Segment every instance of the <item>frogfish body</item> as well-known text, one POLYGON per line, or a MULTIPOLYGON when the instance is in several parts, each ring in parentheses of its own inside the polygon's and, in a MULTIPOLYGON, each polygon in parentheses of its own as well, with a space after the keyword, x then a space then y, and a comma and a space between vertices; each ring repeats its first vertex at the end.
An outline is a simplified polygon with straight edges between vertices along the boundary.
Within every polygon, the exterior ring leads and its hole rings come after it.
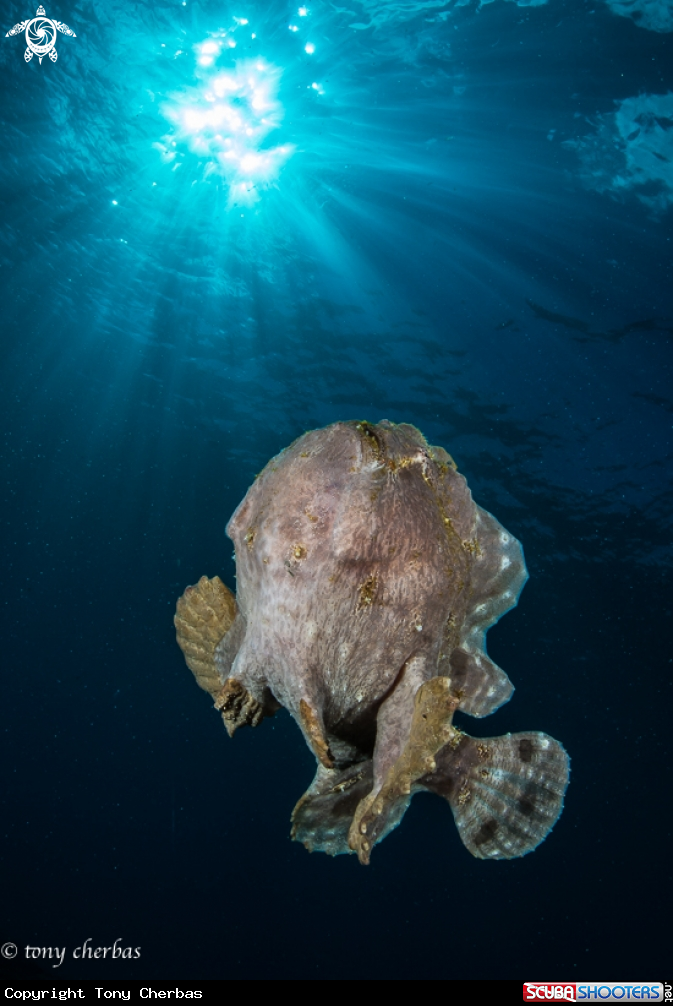
POLYGON ((367 864, 374 845, 399 823, 414 793, 431 790, 449 801, 463 843, 476 858, 510 859, 531 851, 544 839, 561 813, 570 759, 558 741, 536 731, 475 740, 452 725, 455 710, 483 718, 509 699, 513 688, 507 676, 485 653, 485 631, 516 603, 527 576, 520 543, 473 501, 466 482, 445 450, 430 446, 414 426, 346 421, 307 433, 269 462, 229 521, 227 533, 235 544, 237 592, 235 597, 218 577, 202 579, 179 599, 175 619, 178 642, 199 685, 210 693, 230 735, 243 724, 255 726, 284 706, 297 722, 317 760, 316 778, 293 810, 291 834, 308 848, 334 854, 354 852, 367 864))

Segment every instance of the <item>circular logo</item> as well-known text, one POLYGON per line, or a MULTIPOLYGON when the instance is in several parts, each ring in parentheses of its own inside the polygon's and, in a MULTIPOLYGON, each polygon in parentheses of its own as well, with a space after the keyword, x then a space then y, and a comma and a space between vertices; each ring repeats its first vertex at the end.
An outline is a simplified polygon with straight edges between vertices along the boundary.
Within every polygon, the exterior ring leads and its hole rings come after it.
POLYGON ((54 47, 56 38, 56 26, 51 20, 43 16, 39 16, 32 19, 27 26, 25 34, 28 47, 31 51, 40 57, 44 56, 54 47))

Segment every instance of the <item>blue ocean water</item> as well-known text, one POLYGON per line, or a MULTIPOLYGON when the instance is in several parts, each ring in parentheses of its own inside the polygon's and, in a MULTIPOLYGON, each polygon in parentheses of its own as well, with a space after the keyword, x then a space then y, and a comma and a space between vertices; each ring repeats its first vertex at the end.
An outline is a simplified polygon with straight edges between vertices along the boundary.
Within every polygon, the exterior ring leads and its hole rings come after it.
MULTIPOLYGON (((546 3, 346 0, 310 4, 59 0, 44 16, 68 24, 75 37, 54 32, 57 57, 25 60, 25 34, 2 37, 0 186, 3 648, 2 940, 69 948, 58 978, 343 979, 658 978, 669 959, 665 908, 670 898, 671 492, 673 337, 673 8, 670 0, 550 0, 546 3), (371 865, 309 853, 289 839, 289 813, 313 776, 313 758, 287 713, 229 740, 174 642, 175 599, 204 573, 236 586, 225 524, 263 464, 305 431, 342 419, 411 422, 454 457, 476 500, 522 541, 531 577, 518 606, 489 633, 489 651, 517 686, 511 702, 487 721, 463 725, 477 736, 537 728, 564 742, 573 772, 563 815, 535 853, 509 864, 474 861, 460 843, 448 805, 431 795, 416 797, 401 826, 374 851, 371 865), (86 940, 141 948, 140 959, 76 961, 71 952, 86 940)), ((35 14, 31 5, 13 0, 3 6, 3 34, 35 14)))

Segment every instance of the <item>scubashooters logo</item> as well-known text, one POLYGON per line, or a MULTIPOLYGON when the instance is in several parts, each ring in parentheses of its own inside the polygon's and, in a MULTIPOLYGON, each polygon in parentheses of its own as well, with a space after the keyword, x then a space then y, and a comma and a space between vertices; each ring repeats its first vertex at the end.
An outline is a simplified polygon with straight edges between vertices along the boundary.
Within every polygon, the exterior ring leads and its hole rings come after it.
POLYGON ((601 1001, 618 1002, 631 1002, 638 1001, 661 1002, 664 998, 663 983, 587 983, 571 982, 541 983, 525 982, 523 988, 523 1002, 543 1002, 551 1000, 564 1000, 568 1002, 584 1002, 589 1006, 601 1001))
POLYGON ((5 37, 17 35, 25 31, 27 47, 23 57, 27 63, 37 54, 41 65, 42 58, 46 55, 55 63, 58 57, 55 45, 57 31, 69 36, 76 37, 75 33, 64 23, 52 20, 46 17, 44 8, 40 5, 37 10, 35 17, 22 22, 16 25, 7 33, 5 37))

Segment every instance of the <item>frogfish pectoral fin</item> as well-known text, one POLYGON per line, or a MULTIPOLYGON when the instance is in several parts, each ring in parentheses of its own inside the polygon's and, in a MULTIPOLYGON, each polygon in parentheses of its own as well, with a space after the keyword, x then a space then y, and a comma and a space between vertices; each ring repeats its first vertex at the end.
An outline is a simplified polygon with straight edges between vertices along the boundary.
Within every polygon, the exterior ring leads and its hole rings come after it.
POLYGON ((446 677, 435 677, 421 685, 416 692, 410 733, 401 754, 389 769, 381 787, 364 798, 356 809, 349 833, 349 845, 363 864, 368 864, 373 846, 398 824, 406 811, 412 795, 418 788, 417 781, 436 767, 434 755, 448 743, 457 732, 451 722, 459 701, 452 692, 450 679, 446 677))
POLYGON ((203 576, 196 585, 187 587, 184 593, 178 600, 174 620, 178 645, 182 649, 186 662, 200 687, 216 698, 223 687, 223 682, 218 672, 214 656, 216 648, 230 629, 236 617, 237 607, 234 595, 217 576, 210 579, 203 576))
POLYGON ((569 756, 558 742, 544 734, 532 732, 475 740, 453 727, 452 720, 458 701, 452 693, 450 678, 437 676, 424 683, 417 691, 410 734, 402 753, 389 770, 380 789, 365 796, 356 809, 349 833, 349 845, 363 863, 368 863, 373 846, 399 823, 414 793, 426 789, 444 796, 451 806, 461 839, 469 851, 477 858, 506 859, 519 857, 533 850, 548 834, 561 812, 569 773, 569 756))
POLYGON ((270 694, 263 694, 260 699, 252 695, 240 681, 228 674, 239 646, 244 626, 233 594, 218 577, 208 578, 204 576, 193 586, 188 587, 178 601, 174 619, 177 641, 199 686, 210 694, 230 737, 242 725, 256 726, 266 716, 272 715, 279 706, 270 694), (222 650, 232 651, 223 655, 222 650))

